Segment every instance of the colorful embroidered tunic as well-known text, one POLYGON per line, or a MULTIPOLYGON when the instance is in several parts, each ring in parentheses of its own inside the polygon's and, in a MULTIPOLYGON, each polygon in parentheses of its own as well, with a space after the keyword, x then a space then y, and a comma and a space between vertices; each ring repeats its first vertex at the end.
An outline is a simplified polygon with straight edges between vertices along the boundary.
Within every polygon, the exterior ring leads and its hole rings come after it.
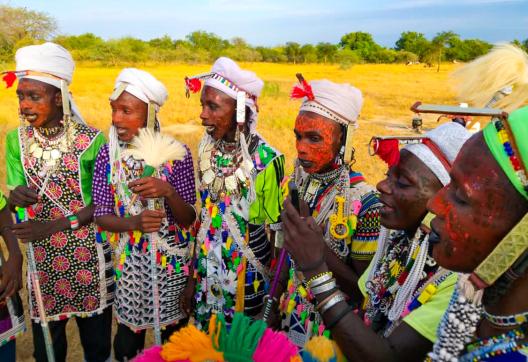
MULTIPOLYGON (((24 313, 21 299, 17 292, 13 296, 8 299, 0 300, 0 347, 12 340, 25 331, 25 326, 24 313)), ((2 192, 0 190, 0 210, 3 210, 7 206, 7 201, 2 192)), ((0 252, 0 270, 4 262, 4 260, 1 251, 0 252)))
POLYGON ((253 190, 243 185, 239 194, 228 195, 224 193, 216 194, 214 183, 222 176, 222 171, 208 186, 203 180, 210 164, 213 163, 226 173, 228 168, 237 169, 237 159, 231 165, 217 149, 210 144, 210 148, 201 149, 200 165, 202 180, 200 191, 202 203, 201 226, 197 238, 197 256, 195 270, 197 280, 195 297, 197 304, 194 317, 199 328, 206 329, 211 313, 223 314, 230 323, 235 311, 241 311, 250 316, 254 316, 260 312, 269 281, 269 264, 271 260, 271 246, 266 233, 265 224, 273 225, 279 221, 282 204, 282 193, 279 185, 284 175, 284 157, 266 143, 257 135, 252 135, 248 147, 256 174, 252 187, 255 193, 255 200, 251 203, 247 202, 253 190))
MULTIPOLYGON (((96 226, 92 223, 75 230, 65 230, 58 232, 47 238, 34 241, 33 244, 36 266, 39 277, 46 314, 49 319, 56 320, 77 316, 86 317, 101 312, 112 304, 114 287, 110 245, 106 242, 96 242, 96 226)), ((96 129, 70 121, 68 134, 62 137, 71 137, 69 149, 64 150, 53 173, 46 168, 44 159, 35 157, 26 149, 35 144, 34 129, 30 126, 14 130, 7 135, 7 186, 12 190, 21 185, 28 186, 38 193, 43 186, 44 193, 40 201, 30 207, 35 220, 46 222, 75 213, 92 202, 91 191, 95 158, 100 148, 105 142, 103 134, 96 129)), ((28 276, 29 303, 32 320, 39 321, 35 298, 31 284, 31 280, 28 276)))
MULTIPOLYGON (((114 303, 118 321, 135 330, 152 328, 154 324, 154 307, 149 240, 138 231, 110 234, 116 248, 115 253, 117 261, 116 277, 117 281, 116 298, 114 303)), ((194 238, 190 231, 183 229, 177 225, 169 205, 165 201, 164 206, 167 215, 158 234, 157 249, 157 274, 160 305, 160 325, 165 326, 176 323, 185 316, 180 307, 180 296, 186 284, 189 267, 189 244, 194 238)), ((118 184, 111 184, 111 170, 109 158, 109 149, 106 144, 101 150, 97 158, 94 175, 93 191, 96 217, 107 215, 116 215, 120 217, 126 217, 139 214, 148 207, 141 200, 137 200, 127 215, 132 194, 127 185, 141 176, 144 166, 144 161, 131 158, 121 158, 113 168, 114 172, 122 171, 118 184), (121 192, 116 192, 119 187, 121 192)), ((185 146, 187 153, 184 159, 180 161, 169 162, 160 169, 160 177, 169 182, 184 201, 192 205, 196 203, 195 181, 192 158, 189 149, 185 146)))
MULTIPOLYGON (((344 262, 349 264, 354 260, 370 260, 375 253, 380 229, 379 216, 380 203, 375 189, 366 183, 364 177, 359 173, 352 171, 346 166, 341 167, 322 175, 309 175, 301 170, 295 179, 300 191, 300 195, 308 204, 312 215, 317 223, 323 228, 325 240, 329 248, 344 262), (330 215, 337 215, 336 220, 341 223, 333 225, 330 219, 330 215)), ((311 295, 305 294, 306 288, 302 286, 301 280, 295 271, 295 267, 292 262, 287 288, 280 301, 280 307, 283 318, 283 329, 287 331, 289 339, 302 348, 311 336, 326 334, 321 317, 309 299, 311 295)))

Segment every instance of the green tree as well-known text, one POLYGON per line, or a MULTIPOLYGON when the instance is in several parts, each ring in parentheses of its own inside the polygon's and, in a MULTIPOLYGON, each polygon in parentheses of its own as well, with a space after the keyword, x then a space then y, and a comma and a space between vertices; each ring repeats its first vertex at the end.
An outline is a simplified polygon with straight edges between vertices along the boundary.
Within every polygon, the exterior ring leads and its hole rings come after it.
POLYGON ((303 63, 313 63, 317 62, 318 57, 317 56, 317 51, 316 49, 313 45, 309 44, 304 44, 300 49, 300 55, 303 63))
POLYGON ((422 33, 411 31, 406 32, 402 32, 399 39, 395 43, 396 47, 394 48, 397 50, 402 50, 416 54, 421 61, 425 53, 429 47, 430 43, 425 37, 422 33))
POLYGON ((31 10, 23 7, 13 7, 5 5, 0 5, 0 53, 5 58, 12 58, 15 49, 19 46, 40 42, 50 39, 57 29, 57 25, 55 19, 45 13, 31 10))
POLYGON ((215 59, 220 56, 223 51, 230 46, 229 42, 225 40, 213 33, 209 33, 204 31, 195 31, 186 36, 187 41, 196 49, 202 49, 209 52, 211 60, 215 59))
POLYGON ((154 48, 167 50, 176 48, 174 42, 170 36, 167 34, 160 38, 155 38, 148 41, 148 45, 154 48))
POLYGON ((338 49, 337 45, 332 44, 327 42, 321 42, 316 45, 317 56, 319 61, 325 63, 334 61, 338 49))
POLYGON ((261 56, 261 60, 265 62, 274 62, 278 63, 287 61, 287 58, 282 47, 269 48, 260 46, 255 49, 260 55, 261 56))
POLYGON ((373 40, 371 33, 361 32, 353 32, 345 35, 341 38, 340 45, 343 49, 346 48, 355 51, 365 60, 369 61, 373 60, 371 55, 382 48, 373 40))
POLYGON ((284 48, 286 57, 287 57, 288 62, 291 62, 295 64, 301 59, 301 48, 299 43, 293 42, 287 42, 284 48))
POLYGON ((444 31, 440 32, 433 38, 432 43, 431 51, 432 55, 436 58, 437 62, 437 73, 440 69, 440 64, 443 59, 444 54, 447 46, 452 47, 456 45, 460 40, 459 35, 451 31, 444 31))

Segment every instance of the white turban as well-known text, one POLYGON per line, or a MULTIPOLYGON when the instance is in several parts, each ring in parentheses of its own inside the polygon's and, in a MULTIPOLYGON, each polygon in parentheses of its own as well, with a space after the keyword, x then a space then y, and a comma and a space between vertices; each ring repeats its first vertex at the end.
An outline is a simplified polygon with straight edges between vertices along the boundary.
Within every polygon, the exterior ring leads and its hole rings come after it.
POLYGON ((122 84, 126 87, 122 88, 137 98, 148 104, 153 102, 157 111, 164 104, 168 96, 167 88, 158 80, 149 73, 145 71, 134 68, 126 68, 121 71, 116 80, 115 85, 115 90, 119 89, 122 84))
MULTIPOLYGON (((50 42, 39 45, 31 45, 18 49, 15 56, 16 64, 16 72, 19 79, 31 79, 43 82, 54 86, 62 91, 65 87, 61 87, 61 80, 65 81, 68 86, 71 82, 75 65, 70 53, 60 45, 50 42)), ((74 118, 83 123, 85 123, 79 111, 70 94, 68 94, 70 101, 71 108, 74 118)))
POLYGON ((252 113, 252 119, 251 130, 255 127, 257 111, 256 100, 260 96, 264 83, 254 72, 241 69, 232 59, 225 57, 219 57, 212 66, 210 77, 205 80, 205 86, 209 86, 219 90, 236 100, 238 92, 243 91, 247 94, 245 99, 245 103, 250 109, 252 113))
POLYGON ((306 111, 313 112, 333 120, 345 126, 352 125, 357 125, 357 120, 363 104, 363 99, 361 91, 347 83, 343 84, 334 83, 328 80, 316 80, 309 83, 311 87, 314 98, 314 100, 310 100, 306 97, 299 111, 306 111))
POLYGON ((420 159, 438 178, 444 186, 450 183, 450 178, 449 174, 450 168, 463 145, 471 135, 463 126, 455 122, 450 122, 441 125, 425 134, 425 138, 431 141, 434 145, 429 145, 423 143, 415 144, 409 144, 403 148, 412 153, 420 159), (444 164, 448 162, 448 167, 444 164))

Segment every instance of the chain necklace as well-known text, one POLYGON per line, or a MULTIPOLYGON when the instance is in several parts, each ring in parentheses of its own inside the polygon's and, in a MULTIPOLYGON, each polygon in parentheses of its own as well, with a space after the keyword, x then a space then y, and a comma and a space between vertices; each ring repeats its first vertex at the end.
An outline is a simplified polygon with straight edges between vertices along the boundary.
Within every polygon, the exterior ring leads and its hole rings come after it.
POLYGON ((44 168, 53 169, 60 164, 60 160, 65 153, 69 153, 73 138, 74 128, 68 125, 66 127, 61 125, 57 134, 51 137, 41 134, 38 129, 31 127, 30 131, 26 127, 22 128, 25 132, 26 147, 25 149, 26 155, 34 158, 43 164, 44 168))

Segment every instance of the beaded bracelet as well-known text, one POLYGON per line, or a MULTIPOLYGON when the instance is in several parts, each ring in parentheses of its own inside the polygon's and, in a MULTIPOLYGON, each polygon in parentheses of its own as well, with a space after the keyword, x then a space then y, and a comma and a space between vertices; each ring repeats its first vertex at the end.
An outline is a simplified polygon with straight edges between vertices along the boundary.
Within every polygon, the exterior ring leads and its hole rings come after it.
POLYGON ((328 323, 326 323, 326 329, 330 330, 331 329, 336 326, 343 317, 350 312, 354 310, 354 306, 350 305, 349 305, 344 309, 337 315, 328 323))
POLYGON ((333 277, 331 280, 326 283, 325 283, 314 288, 310 288, 310 291, 313 293, 311 294, 317 295, 327 292, 337 287, 336 281, 333 277))
POLYGON ((332 279, 333 273, 331 272, 325 272, 317 275, 309 279, 306 283, 306 285, 310 288, 312 288, 323 284, 328 281, 332 279))
POLYGON ((322 314, 323 314, 338 303, 344 301, 346 301, 346 297, 341 291, 340 293, 331 298, 325 305, 317 307, 321 315, 322 314))
POLYGON ((494 325, 498 327, 514 327, 522 325, 528 321, 528 312, 521 313, 517 314, 500 316, 489 314, 484 308, 483 313, 484 318, 494 325))

